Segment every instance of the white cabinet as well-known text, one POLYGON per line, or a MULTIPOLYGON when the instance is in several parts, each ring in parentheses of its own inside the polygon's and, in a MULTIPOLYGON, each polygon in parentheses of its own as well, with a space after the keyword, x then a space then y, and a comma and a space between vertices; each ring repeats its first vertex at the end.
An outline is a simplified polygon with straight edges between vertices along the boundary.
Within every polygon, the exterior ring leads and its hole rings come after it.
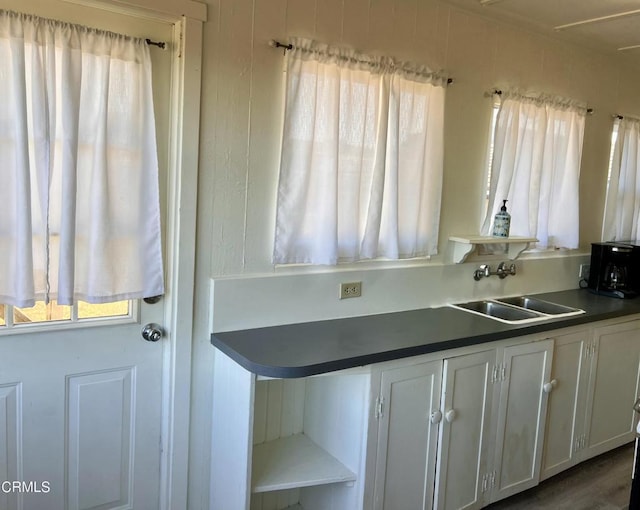
POLYGON ((363 508, 364 467, 366 444, 366 423, 369 404, 370 375, 366 373, 329 375, 302 379, 260 380, 221 352, 216 351, 212 428, 212 450, 210 510, 279 510, 287 508, 302 508, 306 510, 341 510, 363 508))
POLYGON ((631 407, 640 393, 638 383, 640 372, 640 321, 634 320, 575 332, 556 337, 552 375, 557 384, 550 395, 541 479, 546 479, 586 459, 600 454, 632 441, 635 436, 635 414, 631 407))
POLYGON ((374 494, 372 507, 376 510, 424 510, 434 508, 479 508, 482 500, 482 482, 489 452, 488 438, 496 355, 495 349, 461 356, 383 370, 379 373, 380 391, 372 418, 372 436, 377 437, 371 455, 375 457, 374 494))
POLYGON ((440 391, 442 372, 442 361, 433 361, 416 365, 382 371, 381 377, 381 389, 375 409, 379 423, 378 427, 374 502, 373 506, 374 510, 423 509, 430 508, 433 495, 438 425, 441 418, 440 407, 440 391))
POLYGON ((383 405, 373 426, 377 431, 374 495, 374 509, 381 510, 438 508, 444 510, 480 508, 492 502, 535 485, 539 477, 542 439, 547 400, 543 388, 549 380, 553 342, 546 340, 467 354, 436 361, 382 371, 379 398, 383 405), (439 375, 442 371, 441 399, 436 398, 440 385, 439 375))
POLYGON ((587 436, 585 458, 592 457, 632 441, 635 436, 635 414, 632 407, 639 395, 638 386, 640 363, 640 321, 632 321, 625 323, 594 329, 593 346, 594 360, 589 385, 589 396, 587 414, 587 436))
POLYGON ((556 383, 550 379, 553 350, 553 339, 509 347, 503 349, 501 373, 504 366, 504 380, 500 386, 500 392, 497 417, 496 445, 494 463, 495 481, 491 495, 491 503, 537 485, 540 478, 543 439, 548 400, 547 396, 556 383))
POLYGON ((481 508, 486 487, 486 475, 489 471, 490 431, 495 372, 496 351, 492 350, 444 360, 442 407, 444 418, 440 426, 434 507, 440 509, 481 508))
POLYGON ((553 341, 538 335, 436 353, 341 372, 300 379, 262 380, 220 352, 216 351, 213 398, 211 487, 210 510, 429 510, 475 510, 523 490, 579 462, 633 440, 635 419, 632 407, 640 390, 640 320, 622 319, 552 333, 553 341))
POLYGON ((556 383, 549 395, 541 476, 541 481, 573 466, 581 460, 581 454, 586 436, 585 428, 589 379, 594 351, 591 339, 591 329, 584 330, 554 337, 555 341, 551 379, 556 383))

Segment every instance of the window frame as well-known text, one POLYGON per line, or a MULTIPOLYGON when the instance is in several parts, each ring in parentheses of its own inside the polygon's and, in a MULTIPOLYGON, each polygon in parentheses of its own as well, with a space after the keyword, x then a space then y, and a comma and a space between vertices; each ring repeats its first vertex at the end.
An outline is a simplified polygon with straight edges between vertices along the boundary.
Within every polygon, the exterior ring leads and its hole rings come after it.
POLYGON ((42 332, 54 333, 60 331, 84 328, 130 324, 139 322, 141 307, 141 300, 136 299, 128 300, 128 313, 123 315, 79 318, 77 302, 70 306, 71 310, 70 319, 50 320, 37 322, 13 323, 14 309, 13 305, 0 304, 0 307, 4 307, 5 317, 4 324, 0 324, 0 337, 11 335, 28 334, 42 332))

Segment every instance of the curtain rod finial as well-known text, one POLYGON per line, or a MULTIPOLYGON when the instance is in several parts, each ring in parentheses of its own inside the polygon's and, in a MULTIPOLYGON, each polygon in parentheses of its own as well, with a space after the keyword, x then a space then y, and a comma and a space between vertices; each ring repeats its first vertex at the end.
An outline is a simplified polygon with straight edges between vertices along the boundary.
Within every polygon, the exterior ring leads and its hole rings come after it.
POLYGON ((273 39, 271 39, 268 44, 272 47, 277 48, 283 48, 283 54, 286 54, 287 49, 288 50, 292 50, 294 46, 290 43, 288 44, 284 44, 280 42, 273 39))
POLYGON ((149 45, 156 46, 164 50, 166 46, 166 43, 164 42, 160 42, 154 41, 148 38, 145 39, 145 40, 148 46, 149 45))

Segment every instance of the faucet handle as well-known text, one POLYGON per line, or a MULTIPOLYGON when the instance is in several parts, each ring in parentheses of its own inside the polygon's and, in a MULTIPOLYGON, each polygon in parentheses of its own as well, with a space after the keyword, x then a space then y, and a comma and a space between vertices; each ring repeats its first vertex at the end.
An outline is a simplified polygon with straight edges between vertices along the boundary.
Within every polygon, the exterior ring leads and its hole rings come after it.
POLYGON ((516 275, 516 267, 515 263, 510 264, 507 268, 507 262, 501 262, 498 266, 496 273, 499 277, 499 278, 503 279, 510 275, 516 275))
POLYGON ((482 264, 479 268, 474 271, 474 280, 478 281, 484 277, 489 277, 491 274, 490 270, 490 266, 486 264, 482 264))

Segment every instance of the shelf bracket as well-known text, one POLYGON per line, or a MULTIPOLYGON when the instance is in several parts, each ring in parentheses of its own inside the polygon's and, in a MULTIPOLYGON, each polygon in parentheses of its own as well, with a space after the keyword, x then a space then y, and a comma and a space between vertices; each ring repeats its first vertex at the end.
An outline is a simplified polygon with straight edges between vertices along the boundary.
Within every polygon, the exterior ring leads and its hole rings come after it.
POLYGON ((465 262, 468 256, 476 249, 476 245, 472 243, 458 242, 454 242, 453 251, 453 259, 455 263, 460 263, 465 262))

